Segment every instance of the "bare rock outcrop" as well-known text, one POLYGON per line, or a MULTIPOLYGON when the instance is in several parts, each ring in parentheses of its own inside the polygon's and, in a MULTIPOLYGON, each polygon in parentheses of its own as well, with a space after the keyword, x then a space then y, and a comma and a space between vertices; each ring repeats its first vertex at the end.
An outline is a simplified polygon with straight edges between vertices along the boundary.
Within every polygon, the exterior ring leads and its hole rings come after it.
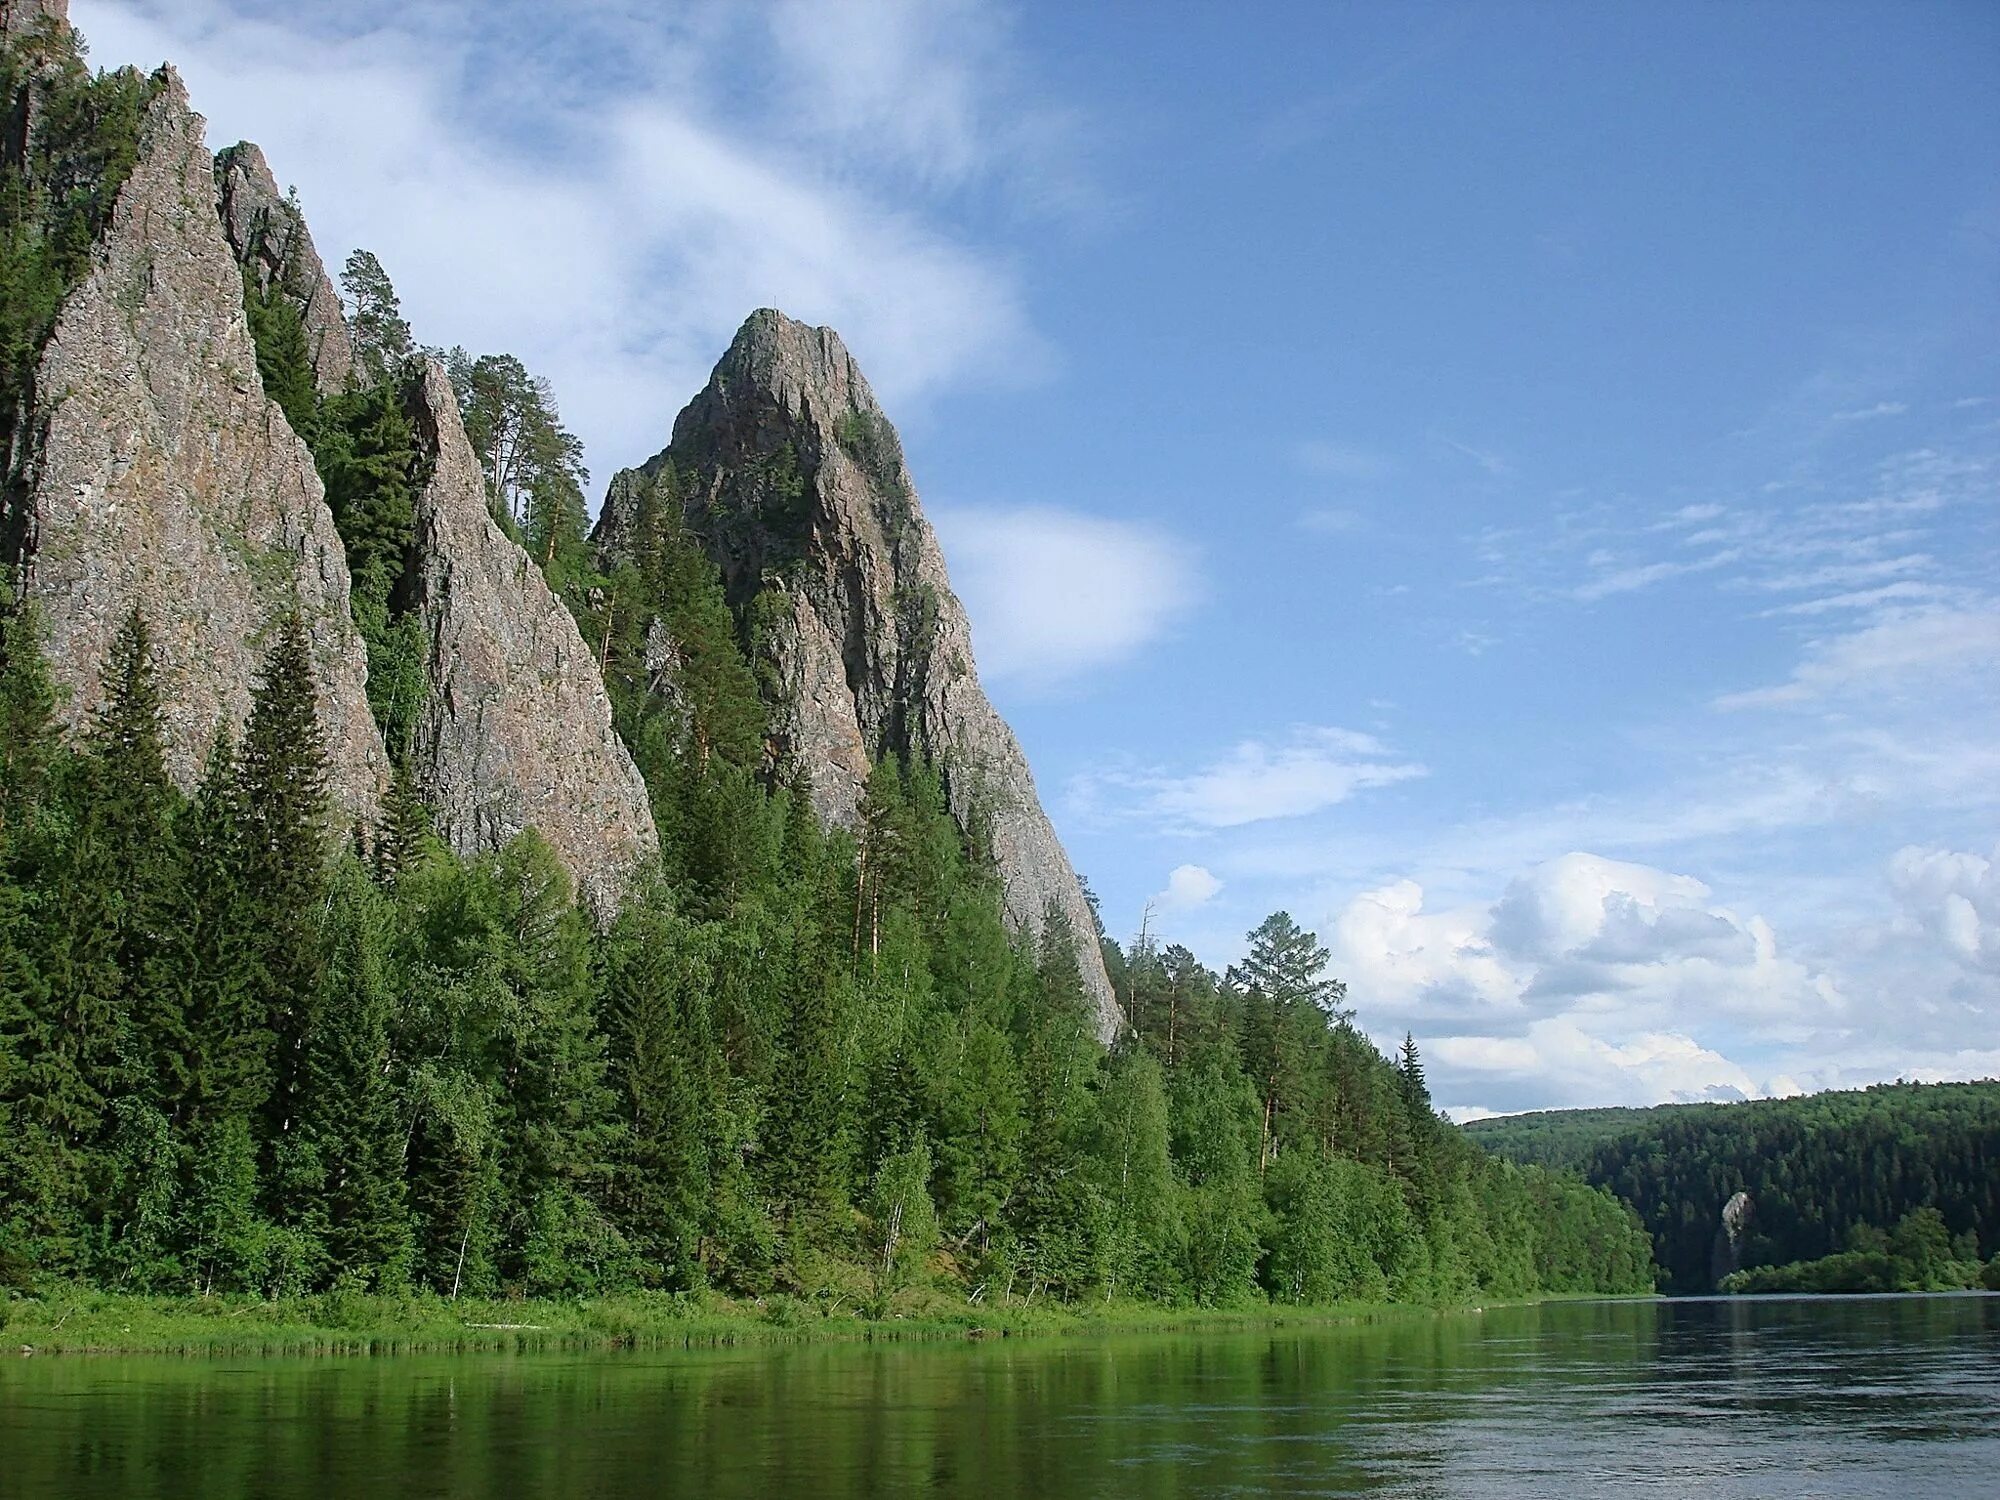
POLYGON ((9 38, 30 35, 46 21, 68 23, 68 0, 0 0, 0 36, 9 38))
POLYGON ((426 361, 407 402, 421 443, 433 458, 432 476, 418 496, 414 600, 429 642, 430 690, 414 731, 413 771, 444 839, 462 854, 489 852, 530 826, 547 841, 577 881, 581 896, 602 919, 611 916, 634 868, 658 849, 646 785, 617 733, 597 661, 530 557, 489 515, 483 473, 465 432, 449 378, 434 361, 426 361))
POLYGON ((66 300, 35 373, 33 402, 19 439, 27 449, 20 584, 47 615, 51 666, 67 691, 65 714, 83 721, 100 702, 100 674, 114 636, 134 605, 148 618, 157 644, 170 771, 183 786, 194 785, 220 725, 239 730, 274 626, 289 610, 299 611, 312 644, 335 801, 348 817, 373 821, 387 760, 367 706, 365 653, 349 612, 349 572, 311 455, 262 388, 242 302, 242 277, 218 219, 214 162, 179 77, 167 68, 155 77, 136 164, 122 188, 87 275, 66 300))
POLYGON ((336 394, 345 388, 354 364, 353 346, 339 298, 320 259, 296 202, 281 191, 260 147, 244 141, 225 149, 216 157, 216 181, 221 222, 234 254, 260 292, 268 292, 274 284, 297 305, 305 331, 317 389, 323 394, 336 394))
POLYGON ((980 826, 996 860, 1011 925, 1038 934, 1053 909, 1076 936, 1080 969, 1107 1041, 1124 1023, 1103 966, 1088 902, 1039 800, 1021 747, 979 686, 966 616, 951 589, 935 534, 922 513, 896 434, 838 335, 765 308, 746 321, 705 388, 678 417, 668 451, 614 480, 598 529, 599 546, 615 551, 639 491, 671 462, 682 485, 687 524, 720 566, 728 599, 740 613, 761 593, 779 590, 780 624, 765 631, 774 679, 772 756, 780 769, 806 772, 823 821, 852 825, 872 762, 886 752, 920 750, 941 767, 951 810, 963 827, 980 826))

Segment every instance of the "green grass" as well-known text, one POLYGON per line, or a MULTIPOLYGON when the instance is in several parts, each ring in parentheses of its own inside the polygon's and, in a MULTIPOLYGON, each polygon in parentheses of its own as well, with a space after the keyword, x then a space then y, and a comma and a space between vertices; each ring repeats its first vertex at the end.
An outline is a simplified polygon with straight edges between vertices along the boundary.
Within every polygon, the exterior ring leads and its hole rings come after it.
POLYGON ((934 1294, 911 1293, 883 1318, 781 1296, 759 1302, 644 1293, 581 1301, 449 1301, 433 1296, 397 1298, 335 1294, 273 1301, 237 1296, 186 1298, 141 1296, 74 1288, 0 1304, 0 1351, 27 1353, 139 1353, 188 1355, 367 1355, 709 1347, 816 1342, 871 1342, 1183 1331, 1230 1331, 1264 1327, 1354 1324, 1427 1318, 1457 1310, 1416 1304, 1356 1304, 1303 1308, 1264 1305, 1235 1309, 1182 1308, 1132 1304, 976 1306, 934 1294))

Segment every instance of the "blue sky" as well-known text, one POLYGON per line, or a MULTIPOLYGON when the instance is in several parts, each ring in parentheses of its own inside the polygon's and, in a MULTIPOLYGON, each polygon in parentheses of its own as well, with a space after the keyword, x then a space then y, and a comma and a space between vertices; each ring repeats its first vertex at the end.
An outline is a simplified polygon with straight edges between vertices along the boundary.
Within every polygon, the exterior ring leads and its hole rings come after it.
POLYGON ((969 612, 990 692, 1024 738, 1052 815, 1121 938, 1142 921, 1220 965, 1279 906, 1322 935, 1370 1032, 1423 1044, 1439 1100, 1459 1113, 1721 1096, 2000 1072, 2000 93, 2000 11, 1985 3, 1598 5, 998 5, 979 0, 702 6, 73 0, 99 63, 177 61, 219 145, 248 135, 298 188, 326 258, 363 244, 382 255, 424 340, 518 353, 550 377, 601 481, 655 451, 744 313, 763 303, 841 329, 895 417, 969 612))

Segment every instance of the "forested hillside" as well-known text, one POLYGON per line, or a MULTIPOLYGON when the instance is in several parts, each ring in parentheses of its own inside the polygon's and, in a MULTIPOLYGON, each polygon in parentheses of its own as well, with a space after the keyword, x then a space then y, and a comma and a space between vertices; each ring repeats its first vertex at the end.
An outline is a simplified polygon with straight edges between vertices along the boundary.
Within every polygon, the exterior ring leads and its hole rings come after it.
MULTIPOLYGON (((199 199, 207 164, 177 80, 89 75, 71 33, 49 20, 0 76, 25 102, 0 198, 4 408, 37 412, 38 347, 99 278, 212 342, 133 354, 141 375, 178 359, 158 390, 100 383, 144 414, 172 396, 182 418, 130 436, 106 419, 102 474, 175 472, 120 505, 200 553, 212 590, 83 555, 102 540, 48 476, 63 453, 16 445, 0 623, 0 1280, 13 1294, 74 1281, 130 1291, 584 1296, 631 1288, 802 1296, 821 1308, 888 1310, 913 1298, 1127 1300, 1214 1305, 1645 1289, 1653 1276, 1643 1233, 1623 1204, 1567 1175, 1492 1160, 1434 1113, 1414 1042, 1392 1065, 1361 1034, 1315 940, 1280 912, 1254 932, 1245 964, 1218 976, 1181 948, 1101 946, 1117 995, 1092 995, 1101 938, 1062 915, 1009 923, 989 816, 948 806, 945 766, 895 748, 871 758, 853 824, 817 815, 806 776, 770 753, 776 683, 758 609, 732 613, 717 564, 689 531, 683 478, 670 461, 655 471, 611 554, 590 545, 578 452, 547 387, 510 356, 418 351, 382 266, 362 252, 346 262, 352 373, 321 381, 302 312, 332 299, 288 200, 262 210, 287 233, 231 252, 199 199), (578 904, 590 787, 629 769, 644 853, 578 904), (199 712, 164 686, 192 653, 256 650, 199 712), (225 409, 240 450, 289 467, 282 497, 265 474, 217 473, 207 423, 225 409), (547 732, 519 703, 595 705, 602 745, 547 732), (530 791, 564 787, 567 844, 514 818, 530 791), (100 662, 49 649, 60 613, 112 636, 100 662), (163 207, 104 214, 128 168, 163 207), (472 527, 437 494, 449 463, 472 494, 472 527), (307 571, 295 539, 317 527, 339 544, 307 571), (78 588, 47 586, 54 562, 85 566, 78 588), (1121 1006, 1132 1024, 1107 1047, 1100 1025, 1121 1006), (177 610, 177 652, 155 635, 164 611, 177 610), (226 588, 243 627, 212 628, 226 588), (448 830, 441 785, 470 813, 448 830), (334 734, 339 683, 357 707, 334 734), (206 269, 184 285, 151 267, 206 269), (238 524, 261 504, 268 535, 238 524)), ((756 491, 758 505, 812 482, 796 467, 756 491)), ((110 331, 138 338, 151 323, 119 312, 110 331)), ((913 640, 935 613, 905 598, 913 640)), ((96 409, 65 387, 64 420, 96 409)))
MULTIPOLYGON (((1752 1216, 1736 1257, 1743 1268, 1813 1261, 1859 1246, 1879 1250, 1881 1236, 1919 1209, 1937 1209, 1949 1250, 1959 1261, 1984 1260, 2000 1251, 2000 1082, 1930 1085, 1898 1084, 1784 1100, 1665 1106, 1649 1110, 1559 1111, 1478 1122, 1469 1131, 1480 1144, 1517 1162, 1571 1167, 1630 1202, 1647 1226, 1670 1291, 1713 1291, 1716 1239, 1722 1205, 1740 1190, 1750 1195, 1752 1216)), ((1907 1258, 1926 1262, 1928 1249, 1907 1258)))

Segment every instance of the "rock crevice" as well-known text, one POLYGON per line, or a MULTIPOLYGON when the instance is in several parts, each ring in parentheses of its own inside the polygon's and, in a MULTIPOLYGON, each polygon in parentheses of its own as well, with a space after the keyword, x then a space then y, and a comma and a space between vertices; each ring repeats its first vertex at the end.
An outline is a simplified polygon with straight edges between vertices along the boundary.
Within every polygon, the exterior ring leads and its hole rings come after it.
POLYGON ((433 460, 430 479, 417 495, 412 607, 421 615, 429 649, 429 692, 415 726, 412 770, 445 840, 461 854, 486 853, 531 826, 547 841, 578 882, 580 893, 601 919, 612 916, 632 870, 658 850, 646 785, 617 733, 598 665, 566 607, 551 593, 533 559, 499 527, 488 510, 483 473, 465 431, 449 378, 434 361, 425 360, 406 401, 420 441, 433 460))

